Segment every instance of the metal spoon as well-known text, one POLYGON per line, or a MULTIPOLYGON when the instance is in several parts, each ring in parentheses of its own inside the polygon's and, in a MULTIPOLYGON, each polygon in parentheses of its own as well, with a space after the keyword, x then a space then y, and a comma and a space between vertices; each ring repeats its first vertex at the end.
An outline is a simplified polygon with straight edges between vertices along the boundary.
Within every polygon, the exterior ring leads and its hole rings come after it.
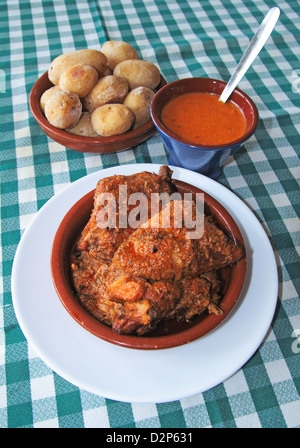
POLYGON ((278 19, 280 14, 280 9, 277 7, 275 7, 270 9, 251 41, 247 49, 235 70, 220 96, 219 100, 225 103, 239 82, 254 60, 264 45, 271 33, 278 19))

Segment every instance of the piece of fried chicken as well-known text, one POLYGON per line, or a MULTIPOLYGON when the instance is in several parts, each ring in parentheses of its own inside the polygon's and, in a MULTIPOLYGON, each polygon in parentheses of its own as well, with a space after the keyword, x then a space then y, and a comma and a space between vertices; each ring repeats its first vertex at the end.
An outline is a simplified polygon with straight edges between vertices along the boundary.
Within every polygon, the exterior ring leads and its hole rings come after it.
POLYGON ((72 251, 71 258, 71 267, 74 286, 80 300, 87 309, 97 318, 110 325, 115 315, 119 315, 121 306, 104 302, 105 280, 108 268, 115 253, 119 246, 134 232, 135 228, 127 227, 121 228, 118 224, 118 216, 120 209, 119 196, 120 186, 127 188, 127 216, 135 205, 129 205, 128 200, 132 193, 144 193, 149 200, 149 215, 150 217, 151 194, 154 193, 171 195, 176 189, 171 179, 173 171, 167 166, 162 166, 158 173, 143 172, 127 176, 121 175, 115 175, 101 179, 97 184, 94 195, 94 206, 89 220, 82 232, 72 251), (112 194, 116 201, 116 225, 112 227, 108 226, 100 227, 97 218, 105 205, 101 199, 103 194, 112 194))
POLYGON ((120 192, 120 187, 126 188, 127 197, 125 198, 126 206, 126 215, 137 205, 135 204, 130 205, 129 199, 132 194, 137 193, 143 193, 148 199, 148 216, 146 219, 150 216, 151 198, 152 193, 166 193, 170 195, 175 191, 175 187, 171 179, 172 173, 168 166, 162 166, 159 171, 159 174, 147 172, 143 172, 127 176, 123 175, 116 175, 102 179, 97 184, 94 195, 94 207, 90 218, 81 235, 77 245, 79 251, 84 251, 88 250, 93 252, 96 258, 110 261, 114 255, 115 252, 123 241, 126 240, 135 229, 129 226, 119 227, 119 217, 121 206, 119 202, 120 192), (100 210, 105 207, 103 196, 110 194, 116 199, 116 217, 115 224, 112 228, 108 225, 104 227, 99 226, 98 218, 100 210))
MULTIPOLYGON (((192 239, 188 237, 190 231, 184 225, 180 228, 175 227, 175 209, 177 205, 184 210, 184 204, 171 201, 160 213, 141 226, 126 240, 122 244, 116 252, 107 271, 105 297, 111 301, 123 305, 124 309, 133 307, 141 302, 145 305, 146 315, 139 315, 134 324, 128 321, 125 311, 121 318, 116 318, 113 323, 113 328, 120 333, 124 332, 129 324, 140 334, 146 332, 163 319, 177 318, 179 320, 189 320, 196 315, 201 314, 205 309, 209 310, 219 297, 220 283, 216 270, 236 262, 242 255, 242 249, 235 245, 216 224, 211 217, 204 217, 204 228, 202 237, 192 239), (166 228, 162 225, 166 215, 171 217, 170 226, 166 228)), ((192 211, 194 215, 196 206, 193 201, 192 211)))
MULTIPOLYGON (((181 202, 172 201, 161 211, 141 224, 137 229, 113 227, 101 228, 97 225, 97 215, 102 206, 98 199, 102 192, 112 193, 117 201, 117 213, 120 209, 118 198, 120 185, 126 185, 128 196, 135 192, 145 193, 150 200, 151 193, 167 193, 171 195, 175 189, 171 179, 171 170, 167 167, 162 167, 158 175, 144 172, 130 176, 114 176, 102 180, 98 183, 95 193, 95 205, 91 217, 74 248, 71 258, 72 273, 75 288, 82 303, 94 316, 117 332, 124 334, 136 333, 140 335, 147 334, 156 327, 159 322, 165 319, 189 320, 205 311, 219 312, 217 305, 220 295, 221 286, 218 269, 236 262, 242 255, 241 249, 234 244, 215 223, 211 217, 204 217, 204 233, 202 237, 192 239, 188 237, 190 230, 183 226, 177 227, 174 205, 181 202), (171 217, 168 226, 163 225, 167 216, 171 217)), ((196 211, 194 202, 189 209, 192 214, 191 218, 195 219, 196 211)), ((128 206, 127 212, 133 209, 128 206)))

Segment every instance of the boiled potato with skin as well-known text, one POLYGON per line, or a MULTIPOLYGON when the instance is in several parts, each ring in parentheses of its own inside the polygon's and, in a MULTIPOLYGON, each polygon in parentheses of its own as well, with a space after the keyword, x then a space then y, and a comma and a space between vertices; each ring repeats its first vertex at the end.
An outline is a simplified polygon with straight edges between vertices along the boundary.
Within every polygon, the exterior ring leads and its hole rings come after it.
POLYGON ((127 106, 135 115, 135 120, 134 124, 133 129, 135 129, 139 127, 145 123, 151 118, 150 113, 150 106, 152 99, 155 94, 154 91, 146 87, 141 86, 134 89, 130 91, 124 100, 123 104, 127 106))
POLYGON ((73 134, 86 137, 97 137, 98 135, 94 129, 91 122, 91 114, 88 112, 82 112, 80 119, 76 125, 67 131, 73 134))
POLYGON ((84 49, 62 54, 53 60, 48 71, 48 76, 50 81, 55 85, 59 85, 59 80, 63 72, 69 68, 75 65, 80 64, 91 66, 95 68, 100 76, 104 73, 107 67, 107 58, 101 51, 93 49, 84 49))
POLYGON ((130 91, 137 87, 142 86, 147 87, 151 89, 155 89, 160 82, 160 73, 157 67, 150 61, 131 59, 119 63, 115 68, 113 72, 114 75, 125 78, 129 82, 130 91))
POLYGON ((40 99, 40 106, 43 113, 45 112, 45 104, 47 100, 55 91, 59 91, 61 90, 59 86, 53 86, 45 91, 42 95, 40 99))
POLYGON ((100 136, 107 137, 122 134, 128 131, 131 127, 133 123, 135 118, 133 112, 123 104, 106 104, 94 110, 91 117, 92 125, 95 130, 100 136))
POLYGON ((113 75, 108 75, 100 79, 90 92, 85 98, 83 102, 85 107, 88 111, 93 112, 96 108, 108 103, 122 103, 129 90, 128 82, 123 78, 113 75))
POLYGON ((60 129, 67 129, 76 125, 81 117, 82 108, 82 104, 79 98, 76 94, 69 92, 60 90, 55 92, 49 97, 45 103, 45 115, 49 122, 54 126, 60 129))
POLYGON ((113 70, 117 64, 125 60, 130 59, 139 59, 139 56, 136 50, 129 44, 125 42, 121 41, 106 41, 102 47, 101 50, 107 58, 107 65, 113 70))
POLYGON ((77 94, 81 98, 85 97, 91 90, 94 87, 98 80, 98 72, 94 67, 86 65, 81 64, 77 64, 66 69, 62 74, 59 80, 59 87, 63 90, 69 91, 77 94))

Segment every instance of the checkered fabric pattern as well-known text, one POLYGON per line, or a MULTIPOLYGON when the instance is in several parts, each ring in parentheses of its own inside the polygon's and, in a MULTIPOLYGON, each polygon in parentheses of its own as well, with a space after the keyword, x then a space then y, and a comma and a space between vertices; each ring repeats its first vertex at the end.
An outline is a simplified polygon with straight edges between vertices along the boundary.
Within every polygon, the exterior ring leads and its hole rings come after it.
POLYGON ((299 192, 300 56, 300 6, 298 0, 176 0, 80 0, 76 1, 66 0, 0 0, 1 35, 0 69, 0 133, 1 200, 0 291, 1 295, 0 322, 0 428, 42 427, 171 428, 236 427, 300 427, 300 388, 299 223, 300 196, 299 192), (263 224, 272 242, 277 261, 280 282, 278 307, 268 335, 253 357, 233 376, 212 389, 194 396, 170 403, 152 404, 123 403, 91 394, 67 382, 47 367, 27 342, 16 320, 11 297, 11 270, 16 248, 28 224, 45 202, 71 182, 92 172, 116 165, 148 162, 165 164, 169 161, 166 149, 157 135, 135 148, 120 153, 100 155, 86 154, 70 150, 54 142, 44 134, 30 113, 28 99, 33 84, 48 68, 51 61, 61 53, 89 47, 100 49, 105 40, 123 40, 135 46, 143 57, 155 63, 168 81, 191 76, 205 76, 228 80, 268 9, 274 6, 282 8, 280 18, 269 40, 239 85, 256 103, 261 118, 255 134, 226 165, 218 181, 232 190, 247 203, 263 224))

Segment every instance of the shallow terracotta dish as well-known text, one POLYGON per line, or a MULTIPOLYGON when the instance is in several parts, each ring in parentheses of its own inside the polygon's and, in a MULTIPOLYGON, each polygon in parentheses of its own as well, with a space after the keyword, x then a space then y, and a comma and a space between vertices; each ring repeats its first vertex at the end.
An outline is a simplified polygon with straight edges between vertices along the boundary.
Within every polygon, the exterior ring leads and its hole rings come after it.
MULTIPOLYGON (((205 313, 196 317, 189 323, 180 323, 172 320, 160 323, 154 331, 147 336, 122 335, 115 333, 111 329, 94 318, 80 303, 73 286, 69 259, 73 245, 89 218, 93 207, 94 189, 84 196, 67 212, 56 233, 53 244, 51 258, 51 271, 53 283, 56 291, 61 302, 70 315, 84 328, 96 336, 108 342, 129 348, 146 350, 153 349, 164 349, 183 345, 199 338, 217 327, 228 315, 239 298, 245 280, 246 268, 246 258, 244 257, 233 266, 222 269, 223 285, 223 297, 219 303, 224 313, 219 315, 205 313)), ((205 192, 205 212, 214 216, 223 230, 239 245, 244 247, 243 239, 238 227, 234 220, 221 204, 205 192)), ((180 181, 174 181, 180 193, 189 192, 196 193, 202 191, 195 187, 180 181)))
MULTIPOLYGON (((42 94, 53 85, 48 78, 48 72, 45 72, 36 82, 32 88, 29 100, 30 108, 33 116, 40 126, 43 131, 52 139, 65 147, 81 152, 105 154, 122 151, 138 145, 144 142, 156 133, 156 127, 151 119, 139 128, 132 130, 120 135, 109 137, 89 137, 79 136, 57 128, 51 125, 45 117, 40 107, 40 99, 42 94)), ((162 87, 167 84, 166 80, 161 75, 161 81, 156 90, 158 90, 162 87)))

